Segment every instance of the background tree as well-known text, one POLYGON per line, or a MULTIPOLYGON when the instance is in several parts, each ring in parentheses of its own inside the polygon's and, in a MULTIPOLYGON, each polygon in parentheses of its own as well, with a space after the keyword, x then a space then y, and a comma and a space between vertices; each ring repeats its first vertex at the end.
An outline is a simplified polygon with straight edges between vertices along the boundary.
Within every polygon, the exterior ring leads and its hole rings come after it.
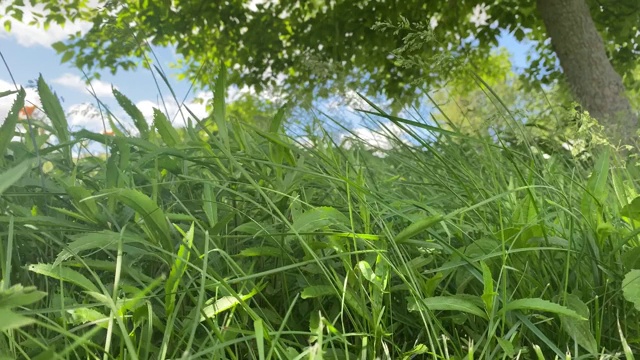
POLYGON ((230 83, 254 86, 257 91, 276 86, 290 94, 309 94, 308 89, 320 89, 316 95, 324 95, 328 86, 357 88, 371 94, 383 93, 401 104, 414 99, 419 85, 433 85, 450 79, 462 61, 443 61, 442 53, 473 65, 488 57, 502 30, 510 31, 520 40, 526 38, 536 41, 538 57, 531 59, 525 77, 531 85, 550 83, 559 78, 562 72, 556 65, 556 54, 563 71, 568 87, 585 108, 628 143, 637 128, 637 119, 623 88, 637 88, 638 83, 632 75, 636 65, 634 57, 640 50, 640 3, 635 0, 498 0, 487 3, 476 0, 446 1, 301 1, 287 0, 260 2, 245 0, 230 0, 226 2, 185 0, 165 1, 143 0, 102 1, 98 12, 85 0, 13 0, 6 10, 8 14, 20 19, 24 3, 45 5, 39 17, 45 24, 79 20, 90 20, 94 26, 85 34, 76 34, 64 43, 54 44, 64 61, 73 61, 82 68, 128 69, 137 65, 150 44, 163 46, 173 44, 184 58, 185 75, 204 87, 212 81, 211 67, 222 58, 234 72, 230 83), (407 40, 419 41, 419 46, 408 47, 409 55, 434 63, 432 67, 400 66, 398 59, 390 54, 406 45, 407 40), (377 31, 372 28, 381 21, 425 25, 417 32, 408 25, 392 31, 377 31))

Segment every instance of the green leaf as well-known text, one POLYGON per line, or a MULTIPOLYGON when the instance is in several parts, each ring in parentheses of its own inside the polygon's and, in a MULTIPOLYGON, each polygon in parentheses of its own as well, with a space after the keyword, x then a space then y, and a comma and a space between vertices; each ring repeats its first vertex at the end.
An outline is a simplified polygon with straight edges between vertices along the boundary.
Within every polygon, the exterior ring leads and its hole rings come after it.
POLYGON ((9 145, 15 135, 15 129, 17 124, 19 120, 19 114, 20 110, 24 107, 24 102, 26 94, 25 90, 21 88, 4 122, 0 127, 0 159, 4 158, 4 156, 9 145))
POLYGON ((640 221, 640 196, 635 198, 630 202, 630 203, 626 205, 621 209, 620 213, 624 216, 637 221, 640 221))
POLYGON ((96 202, 95 198, 92 198, 91 192, 85 188, 80 186, 70 186, 65 189, 71 198, 73 203, 78 210, 84 215, 94 221, 97 221, 97 218, 100 211, 96 202))
POLYGON ((174 147, 180 143, 180 137, 178 133, 171 123, 167 118, 164 113, 159 110, 155 108, 153 109, 154 115, 154 124, 157 130, 165 144, 169 147, 174 147))
POLYGON ((183 241, 178 250, 178 252, 170 271, 170 274, 165 284, 165 307, 167 316, 170 316, 174 309, 178 286, 186 270, 188 262, 189 262, 194 235, 194 223, 192 223, 190 228, 184 236, 183 241))
MULTIPOLYGON (((67 120, 64 112, 59 100, 46 83, 41 75, 40 75, 37 82, 38 93, 42 103, 42 107, 46 115, 49 119, 55 131, 55 134, 61 144, 68 143, 70 142, 70 138, 67 120)), ((68 166, 72 166, 71 147, 70 144, 62 149, 68 166)))
POLYGON ((0 98, 13 95, 19 92, 20 91, 13 90, 9 90, 7 91, 0 91, 0 98))
POLYGON ((214 192, 213 187, 208 181, 203 184, 203 209, 207 218, 210 227, 213 228, 216 223, 218 218, 217 207, 217 201, 214 192))
POLYGON ((54 50, 59 53, 63 52, 67 49, 67 45, 63 42, 61 41, 57 41, 59 42, 56 42, 51 45, 54 50))
POLYGON ((149 140, 149 127, 144 116, 140 110, 136 107, 132 101, 115 88, 112 88, 112 92, 117 102, 132 120, 134 124, 138 130, 142 139, 149 140))
POLYGON ((65 311, 71 316, 70 324, 79 325, 91 322, 100 327, 107 329, 109 324, 108 321, 109 317, 92 308, 72 308, 65 311))
POLYGON ((24 176, 25 173, 30 170, 33 165, 33 160, 27 160, 14 167, 0 174, 0 195, 24 176))
POLYGON ((285 253, 284 249, 274 247, 266 246, 262 246, 258 247, 254 247, 243 249, 239 254, 240 256, 249 257, 255 257, 268 256, 273 257, 282 258, 285 253))
POLYGON ((347 217, 336 209, 332 207, 317 207, 295 217, 292 226, 295 231, 299 233, 303 233, 314 232, 320 229, 333 225, 349 223, 347 217))
POLYGON ((80 273, 74 270, 61 265, 55 266, 51 264, 41 264, 28 265, 28 270, 36 273, 60 280, 72 283, 79 286, 85 290, 100 293, 97 287, 90 280, 80 273))
POLYGON ((262 360, 265 359, 265 348, 264 337, 265 333, 264 324, 262 319, 258 318, 258 319, 254 321, 254 330, 258 352, 258 359, 262 360))
POLYGON ((107 230, 98 232, 86 232, 70 237, 73 241, 66 246, 58 255, 53 265, 56 266, 67 260, 75 255, 79 255, 80 253, 88 250, 111 249, 117 249, 117 242, 122 240, 123 244, 133 243, 148 244, 145 240, 132 234, 123 234, 107 230))
POLYGON ((358 262, 357 266, 364 278, 369 281, 375 283, 376 277, 376 275, 372 269, 369 263, 363 260, 363 261, 358 262))
MULTIPOLYGON (((580 320, 562 315, 560 315, 563 329, 574 339, 574 341, 588 351, 590 354, 595 355, 598 353, 598 347, 597 342, 591 331, 589 321, 584 320, 580 320)), ((579 297, 573 294, 568 294, 566 297, 566 306, 581 316, 587 319, 589 318, 589 309, 579 297)))
POLYGON ((29 325, 35 322, 35 320, 25 316, 16 313, 8 309, 4 308, 0 308, 0 319, 3 319, 0 322, 0 332, 19 328, 24 326, 29 325))
POLYGON ((497 294, 494 290, 493 280, 491 270, 485 262, 481 262, 481 264, 483 275, 483 282, 484 286, 482 298, 483 301, 488 314, 492 314, 494 304, 494 300, 497 294))
POLYGON ((74 57, 75 53, 74 51, 70 50, 65 52, 61 58, 60 62, 63 64, 68 62, 74 57))
POLYGON ((640 270, 632 270, 626 274, 622 282, 622 289, 624 298, 628 301, 634 304, 634 307, 640 312, 640 270))
POLYGON ((37 302, 47 295, 47 293, 39 291, 34 286, 24 287, 19 284, 17 284, 5 290, 0 290, 0 308, 8 308, 24 306, 37 302))
POLYGON ((406 228, 398 234, 395 238, 396 243, 401 243, 407 240, 425 230, 437 224, 445 218, 441 215, 435 215, 418 221, 413 223, 406 228))
POLYGON ((515 348, 514 348, 513 344, 509 341, 500 337, 496 337, 496 339, 498 343, 504 352, 508 357, 513 358, 516 354, 515 348))
POLYGON ((327 285, 315 285, 304 288, 301 294, 301 298, 305 299, 328 296, 337 296, 344 299, 345 303, 350 306, 348 307, 360 316, 365 317, 371 316, 367 312, 366 307, 362 303, 350 289, 343 293, 343 292, 338 293, 333 286, 327 285))
POLYGON ((564 306, 539 298, 524 298, 516 300, 510 302, 499 311, 500 314, 516 310, 529 310, 549 312, 580 320, 587 320, 585 318, 574 311, 564 306))
POLYGON ((335 290, 332 286, 326 285, 317 285, 313 286, 309 286, 303 289, 301 293, 301 298, 306 299, 326 296, 330 296, 335 295, 335 290))
POLYGON ((287 105, 284 105, 278 109, 278 111, 274 117, 273 118, 270 124, 269 131, 272 133, 277 133, 280 131, 282 123, 283 123, 285 114, 287 109, 287 105))
POLYGON ((627 270, 640 269, 640 247, 634 247, 629 249, 622 253, 622 263, 627 270))
POLYGON ((488 319, 486 313, 479 307, 471 301, 455 296, 437 296, 428 298, 421 299, 417 302, 412 298, 408 299, 409 304, 408 311, 419 311, 425 308, 431 311, 450 311, 463 312, 478 316, 484 319, 488 319))
POLYGON ((115 193, 117 199, 137 212, 144 220, 147 227, 153 236, 156 243, 166 250, 173 251, 173 247, 171 243, 170 230, 169 224, 164 213, 153 200, 146 195, 134 189, 124 189, 115 193))
POLYGON ((588 180, 586 191, 583 195, 581 206, 581 210, 584 215, 593 218, 596 214, 597 207, 606 202, 607 195, 608 193, 607 182, 609 170, 609 151, 605 149, 596 162, 594 169, 588 180))
POLYGON ((211 299, 206 302, 207 306, 202 309, 202 313, 200 318, 200 322, 201 322, 208 318, 212 318, 223 312, 232 308, 238 305, 243 301, 243 302, 248 300, 258 293, 258 289, 253 289, 249 294, 245 295, 241 295, 239 299, 234 296, 224 296, 220 298, 216 299, 211 299))

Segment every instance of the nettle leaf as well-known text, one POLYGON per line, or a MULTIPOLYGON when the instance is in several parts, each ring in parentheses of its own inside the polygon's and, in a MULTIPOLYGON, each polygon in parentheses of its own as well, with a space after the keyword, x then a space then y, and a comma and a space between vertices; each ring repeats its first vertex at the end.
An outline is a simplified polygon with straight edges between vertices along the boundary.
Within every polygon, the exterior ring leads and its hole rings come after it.
POLYGON ((14 312, 9 309, 4 308, 0 308, 0 319, 3 319, 0 322, 0 332, 19 328, 34 323, 35 321, 34 319, 21 315, 14 312))
POLYGON ((112 92, 117 102, 132 120, 134 124, 138 130, 142 139, 149 140, 149 127, 143 114, 134 104, 129 98, 124 95, 119 91, 113 87, 112 92))
POLYGON ((24 306, 34 303, 45 297, 47 293, 39 291, 34 286, 24 287, 19 284, 17 284, 5 290, 0 290, 0 308, 8 308, 24 306))
POLYGON ((70 316, 69 320, 71 324, 78 325, 84 324, 90 322, 94 323, 97 326, 107 329, 108 325, 109 316, 105 315, 94 309, 86 307, 88 308, 77 308, 69 309, 66 311, 70 316))
POLYGON ((622 285, 622 289, 624 298, 628 301, 633 303, 636 310, 640 311, 640 270, 632 270, 626 274, 623 280, 622 285))
MULTIPOLYGON (((70 142, 70 137, 67 120, 63 109, 58 98, 47 84, 41 74, 37 81, 38 93, 42 103, 42 107, 46 115, 50 120, 56 135, 62 145, 70 142)), ((65 158, 70 166, 72 161, 71 154, 71 145, 63 147, 65 158)))
MULTIPOLYGON (((598 352, 598 346, 590 326, 589 321, 585 320, 580 320, 562 315, 560 315, 563 329, 581 346, 595 356, 598 352)), ((579 297, 573 294, 568 294, 566 297, 566 306, 570 309, 575 311, 581 316, 587 319, 589 318, 589 308, 579 297)))
POLYGON ((620 212, 622 216, 624 216, 634 220, 640 220, 640 196, 635 198, 634 198, 631 202, 623 207, 620 212))
POLYGON ((165 144, 170 147, 175 147, 180 141, 180 137, 178 133, 171 122, 167 119, 166 115, 159 110, 155 108, 153 109, 154 115, 154 124, 160 135, 165 144))
POLYGON ((494 305, 494 300, 497 295, 494 289, 494 284, 491 271, 489 267, 485 262, 481 262, 481 264, 483 275, 483 281, 484 287, 483 293, 481 297, 483 301, 488 314, 492 314, 494 305))
POLYGON ((334 225, 340 225, 348 223, 348 220, 346 216, 336 209, 332 207, 318 207, 305 212, 303 214, 296 216, 292 225, 294 230, 299 233, 315 232, 315 231, 334 225))
MULTIPOLYGON (((19 120, 19 116, 20 110, 24 107, 24 103, 26 95, 25 89, 21 88, 8 114, 3 123, 0 127, 0 157, 3 157, 7 149, 9 144, 12 140, 15 134, 16 126, 19 120)), ((12 91, 8 93, 9 95, 15 93, 12 91)))
POLYGON ((41 264, 28 265, 28 270, 43 275, 74 284, 88 291, 100 293, 96 285, 86 277, 77 271, 61 265, 57 266, 50 264, 41 264))
POLYGON ((425 309, 432 311, 448 311, 463 312, 478 316, 484 319, 488 319, 485 312, 473 302, 469 300, 455 296, 436 296, 423 299, 417 301, 413 298, 408 299, 409 304, 408 309, 410 311, 419 311, 425 309))
POLYGON ((516 300, 510 302, 499 311, 500 314, 516 310, 528 310, 548 312, 563 316, 580 320, 586 320, 586 318, 580 315, 573 310, 561 305, 539 298, 524 298, 516 300))
POLYGON ((81 253, 89 250, 110 249, 115 250, 119 241, 121 241, 125 244, 131 243, 148 244, 148 242, 138 236, 131 234, 124 234, 107 230, 97 232, 86 232, 70 237, 73 241, 66 246, 58 255, 53 265, 58 265, 72 257, 81 253))

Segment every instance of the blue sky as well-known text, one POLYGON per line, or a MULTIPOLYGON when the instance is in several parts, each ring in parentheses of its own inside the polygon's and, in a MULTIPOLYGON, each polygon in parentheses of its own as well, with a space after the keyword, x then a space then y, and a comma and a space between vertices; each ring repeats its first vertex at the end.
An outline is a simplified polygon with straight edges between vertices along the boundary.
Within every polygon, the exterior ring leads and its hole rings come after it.
MULTIPOLYGON (((88 104, 95 104, 95 101, 88 91, 81 72, 67 64, 60 64, 60 58, 50 46, 53 42, 65 39, 67 34, 80 30, 86 30, 89 25, 75 24, 62 28, 52 25, 48 31, 15 22, 10 33, 0 32, 0 48, 17 83, 26 87, 30 79, 35 81, 40 73, 59 96, 64 99, 63 106, 69 114, 69 122, 74 128, 83 127, 96 131, 102 131, 102 123, 88 104)), ((122 72, 112 75, 107 71, 103 71, 101 80, 92 82, 100 99, 108 105, 117 115, 122 114, 110 93, 111 83, 140 107, 145 115, 152 114, 152 107, 159 105, 159 93, 155 86, 152 75, 149 70, 139 69, 134 71, 122 72)), ((526 66, 526 55, 530 48, 529 44, 518 42, 506 32, 500 39, 500 46, 507 48, 511 54, 511 59, 515 69, 521 69, 526 66)), ((155 49, 161 65, 170 75, 177 72, 168 66, 178 57, 171 48, 155 49)), ((188 93, 190 85, 187 81, 178 81, 174 75, 169 79, 179 100, 183 99, 188 93)), ((194 94, 187 95, 187 103, 190 109, 200 116, 206 114, 204 106, 191 102, 195 96, 207 97, 211 95, 206 93, 194 94)), ((14 89, 9 72, 2 66, 0 70, 0 91, 14 89)), ((11 104, 11 99, 3 97, 0 101, 0 121, 3 120, 11 104)), ((173 116, 178 110, 178 105, 169 101, 169 111, 173 116)), ((38 103, 35 91, 28 90, 28 100, 38 103)), ((163 95, 166 101, 169 94, 162 86, 163 95)))

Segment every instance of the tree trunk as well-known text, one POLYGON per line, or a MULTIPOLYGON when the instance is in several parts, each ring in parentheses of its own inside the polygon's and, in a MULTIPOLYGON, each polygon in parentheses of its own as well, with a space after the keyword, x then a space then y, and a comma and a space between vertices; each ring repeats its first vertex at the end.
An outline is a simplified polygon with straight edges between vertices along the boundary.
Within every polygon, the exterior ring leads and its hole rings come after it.
POLYGON ((553 48, 558 58, 572 93, 585 109, 604 126, 606 131, 616 143, 620 141, 625 144, 631 144, 635 141, 638 120, 626 96, 621 76, 615 71, 607 56, 603 40, 597 30, 590 13, 586 0, 537 0, 537 8, 544 23, 553 48))

